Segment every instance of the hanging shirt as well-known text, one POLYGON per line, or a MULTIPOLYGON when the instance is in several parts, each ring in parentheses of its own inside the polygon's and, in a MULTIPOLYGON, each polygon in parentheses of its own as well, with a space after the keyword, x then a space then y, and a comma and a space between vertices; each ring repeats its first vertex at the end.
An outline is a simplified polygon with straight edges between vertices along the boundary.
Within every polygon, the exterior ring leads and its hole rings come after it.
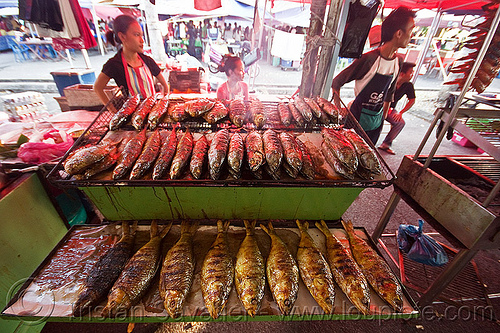
POLYGON ((160 74, 161 70, 153 59, 143 54, 139 54, 139 56, 142 61, 142 65, 137 68, 133 68, 127 63, 125 67, 122 57, 122 50, 120 49, 115 56, 108 60, 103 66, 102 73, 106 74, 108 77, 113 78, 118 86, 123 86, 129 95, 133 95, 139 93, 144 98, 154 94, 154 88, 152 85, 153 80, 152 77, 156 77, 160 74), (143 91, 141 94, 141 84, 143 91), (144 96, 142 95, 143 93, 148 95, 144 96), (151 86, 149 84, 151 78, 151 86), (127 81, 127 74, 129 79, 127 81))

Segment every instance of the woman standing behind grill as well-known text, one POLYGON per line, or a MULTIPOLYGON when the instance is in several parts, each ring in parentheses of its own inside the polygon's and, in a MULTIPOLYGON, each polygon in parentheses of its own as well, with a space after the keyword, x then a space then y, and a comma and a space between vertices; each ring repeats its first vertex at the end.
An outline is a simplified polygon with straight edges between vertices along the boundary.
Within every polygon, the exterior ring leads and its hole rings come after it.
POLYGON ((244 100, 248 100, 249 96, 248 89, 248 85, 243 81, 244 75, 244 64, 240 58, 232 55, 225 55, 222 60, 220 65, 218 69, 225 72, 228 80, 218 87, 217 92, 217 98, 220 100, 230 100, 236 98, 240 98, 244 100))
POLYGON ((168 86, 163 76, 159 67, 153 59, 143 54, 143 46, 144 42, 142 28, 134 17, 126 15, 121 15, 116 17, 113 23, 114 30, 110 31, 106 34, 107 40, 112 42, 115 46, 115 42, 122 45, 114 57, 108 60, 104 65, 102 71, 99 75, 94 84, 94 90, 102 102, 106 105, 109 99, 104 92, 105 87, 112 77, 118 86, 124 86, 126 93, 131 96, 139 94, 142 99, 155 94, 154 81, 154 76, 158 80, 163 87, 164 93, 168 92, 168 86))

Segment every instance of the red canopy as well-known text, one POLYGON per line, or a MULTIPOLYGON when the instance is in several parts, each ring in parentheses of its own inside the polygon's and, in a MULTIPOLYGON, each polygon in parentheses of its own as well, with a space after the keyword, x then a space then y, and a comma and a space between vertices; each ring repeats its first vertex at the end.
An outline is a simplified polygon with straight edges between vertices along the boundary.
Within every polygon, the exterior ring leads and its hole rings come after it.
POLYGON ((485 4, 492 3, 492 1, 480 0, 385 0, 385 8, 395 8, 400 6, 404 6, 418 10, 419 9, 441 9, 444 11, 461 11, 480 10, 485 4))

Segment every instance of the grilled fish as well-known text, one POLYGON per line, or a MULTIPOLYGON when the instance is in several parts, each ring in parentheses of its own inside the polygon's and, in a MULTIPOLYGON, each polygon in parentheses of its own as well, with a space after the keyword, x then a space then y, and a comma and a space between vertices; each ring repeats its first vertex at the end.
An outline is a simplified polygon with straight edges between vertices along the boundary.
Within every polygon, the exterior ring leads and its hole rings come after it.
POLYGON ((181 315, 184 301, 191 287, 194 275, 195 263, 192 240, 197 229, 199 223, 190 223, 184 220, 181 224, 181 233, 180 238, 177 242, 167 253, 164 259, 160 275, 160 283, 159 287, 161 297, 164 301, 164 307, 171 318, 176 318, 181 315))
POLYGON ((194 146, 192 155, 190 163, 190 171, 195 179, 200 179, 203 170, 203 166, 205 162, 209 145, 208 141, 203 134, 196 142, 194 146))
POLYGON ((381 174, 382 170, 381 164, 372 148, 352 129, 347 130, 343 129, 341 132, 347 140, 351 142, 357 154, 360 165, 371 172, 377 174, 381 174))
POLYGON ((330 232, 326 224, 322 219, 321 223, 317 222, 315 224, 318 229, 326 236, 327 259, 333 276, 336 282, 347 297, 362 313, 366 315, 370 314, 370 291, 366 279, 350 253, 334 235, 330 232))
POLYGON ((308 105, 311 110, 313 114, 316 118, 320 118, 321 116, 321 109, 317 103, 312 98, 304 97, 303 98, 304 102, 308 105))
POLYGON ((133 168, 130 175, 130 179, 138 179, 142 177, 150 168, 155 162, 159 154, 161 146, 161 138, 160 134, 158 130, 155 130, 150 136, 147 141, 141 154, 137 159, 133 168))
POLYGON ((131 118, 131 122, 133 127, 138 130, 142 130, 144 122, 146 118, 149 114, 154 106, 158 97, 158 93, 153 95, 145 99, 133 114, 131 118))
POLYGON ((263 140, 260 134, 256 131, 252 131, 246 136, 245 141, 245 145, 247 156, 248 163, 251 171, 255 171, 259 169, 261 165, 265 162, 265 157, 264 153, 263 140))
POLYGON ((157 159, 153 169, 153 173, 152 177, 154 180, 161 179, 169 167, 176 150, 177 144, 177 138, 176 127, 174 127, 171 132, 163 131, 161 133, 161 144, 162 144, 159 155, 157 159))
POLYGON ((188 128, 187 127, 186 131, 181 138, 178 143, 175 155, 172 161, 170 172, 170 179, 176 179, 180 176, 182 171, 184 167, 188 162, 192 152, 193 146, 193 138, 188 128))
POLYGON ((94 164, 102 160, 112 151, 116 148, 117 143, 102 143, 95 146, 91 146, 80 149, 70 156, 64 163, 64 168, 67 173, 71 175, 82 173, 85 170, 90 167, 94 164))
POLYGON ((263 141, 266 160, 271 172, 275 174, 280 167, 282 161, 283 155, 283 148, 277 133, 273 129, 269 129, 264 132, 263 137, 263 141))
POLYGON ((132 115, 138 106, 140 102, 140 95, 135 95, 127 100, 119 111, 116 112, 111 119, 109 125, 111 132, 117 129, 126 122, 128 118, 132 115))
POLYGON ((255 125, 258 128, 260 128, 265 124, 266 120, 264 112, 264 107, 261 101, 259 100, 252 100, 250 103, 249 108, 251 120, 255 125))
POLYGON ((95 163, 85 170, 83 175, 75 175, 75 177, 80 176, 79 179, 89 179, 95 175, 99 173, 109 169, 115 165, 119 157, 119 153, 117 147, 114 147, 103 159, 95 163))
POLYGON ((328 146, 342 164, 343 163, 350 171, 355 172, 359 164, 356 152, 353 146, 344 136, 340 134, 339 130, 328 128, 323 128, 322 131, 323 139, 324 143, 328 146))
POLYGON ((288 127, 291 123, 292 121, 292 117, 288 103, 283 102, 279 102, 278 107, 278 111, 280 116, 281 122, 283 125, 288 127))
POLYGON ((160 121, 163 116, 167 111, 169 102, 169 97, 170 96, 166 95, 156 103, 149 114, 148 119, 148 125, 150 130, 155 130, 160 121))
POLYGON ((240 178, 241 174, 241 168, 243 160, 244 154, 244 144, 242 136, 238 133, 233 133, 230 139, 228 155, 228 159, 229 171, 234 178, 240 178))
POLYGON ((327 315, 333 313, 335 293, 335 288, 332 275, 329 266, 320 250, 319 250, 308 232, 309 223, 306 221, 302 222, 295 220, 300 231, 301 237, 297 254, 297 260, 302 280, 313 297, 327 315))
POLYGON ((124 149, 121 154, 117 165, 113 171, 113 175, 112 176, 115 180, 123 178, 127 173, 133 166, 136 160, 141 153, 143 147, 146 140, 146 128, 140 132, 136 134, 133 138, 128 141, 124 149))
POLYGON ((212 139, 208 153, 209 165, 210 177, 214 180, 218 179, 220 174, 221 168, 223 164, 227 154, 229 143, 229 133, 227 129, 223 129, 218 131, 212 139))
POLYGON ((161 242, 171 228, 171 221, 159 234, 157 223, 153 219, 150 233, 151 237, 150 241, 138 250, 127 263, 120 275, 118 279, 114 284, 108 296, 108 302, 101 314, 104 317, 114 317, 119 314, 124 315, 131 306, 138 302, 149 287, 151 281, 155 275, 160 262, 160 254, 161 242))
POLYGON ((264 110, 265 122, 271 126, 269 127, 274 127, 282 125, 281 124, 281 120, 278 109, 277 107, 266 107, 268 108, 264 108, 264 110))
POLYGON ((279 167, 276 171, 272 171, 269 166, 269 164, 265 164, 264 167, 265 171, 270 175, 273 180, 280 180, 281 178, 281 170, 279 167))
POLYGON ((298 126, 303 127, 305 124, 305 120, 303 116, 302 116, 300 112, 292 101, 291 100, 288 104, 289 109, 291 114, 292 115, 294 120, 297 124, 298 126))
POLYGON ((294 174, 298 173, 302 168, 302 158, 300 149, 297 144, 295 138, 287 132, 280 133, 280 138, 284 153, 284 155, 289 167, 294 170, 294 174))
POLYGON ((342 120, 342 117, 339 111, 335 105, 327 100, 321 97, 317 96, 316 99, 317 104, 321 107, 324 112, 328 114, 331 118, 333 123, 339 124, 342 120))
POLYGON ((403 307, 403 298, 401 286, 396 278, 387 264, 376 252, 373 248, 362 239, 356 235, 351 221, 341 221, 347 233, 351 250, 353 256, 367 280, 380 297, 392 306, 396 312, 401 312, 403 307))
POLYGON ((306 146, 299 138, 295 138, 295 140, 300 150, 302 158, 302 167, 300 171, 307 179, 314 179, 315 177, 315 168, 310 154, 306 146))
POLYGON ((168 110, 169 114, 170 117, 173 121, 178 122, 185 120, 189 115, 185 110, 185 108, 184 103, 179 103, 174 106, 168 110))
POLYGON ((214 124, 228 115, 229 111, 225 105, 221 101, 217 100, 214 105, 212 109, 206 113, 203 114, 203 118, 210 124, 214 124))
POLYGON ((325 142, 324 141, 321 145, 321 150, 324 156, 326 161, 332 168, 335 172, 348 179, 354 179, 355 172, 351 169, 349 169, 342 163, 341 163, 337 157, 325 142))
POLYGON ((250 316, 254 317, 259 310, 264 295, 265 279, 265 263, 255 238, 255 227, 256 221, 251 222, 244 220, 246 231, 246 236, 241 244, 236 257, 235 274, 234 282, 237 293, 245 309, 250 316))
POLYGON ((305 121, 310 122, 313 118, 313 114, 311 109, 307 103, 306 103, 302 97, 298 96, 297 96, 293 99, 293 103, 305 120, 305 121))
POLYGON ((184 103, 185 110, 190 116, 194 118, 200 116, 209 111, 213 108, 215 102, 205 98, 198 98, 200 99, 191 100, 184 103))
POLYGON ((229 226, 229 220, 223 223, 220 219, 217 223, 218 234, 214 242, 206 255, 202 266, 201 277, 201 284, 202 294, 206 307, 212 318, 216 319, 220 315, 226 304, 232 287, 234 272, 233 259, 229 249, 227 237, 227 233, 229 226))
POLYGON ((287 246, 276 233, 270 221, 267 228, 261 224, 260 227, 271 237, 271 246, 269 255, 266 264, 266 273, 268 282, 274 299, 283 315, 289 315, 297 298, 299 283, 299 270, 295 261, 287 246))
POLYGON ((83 292, 79 296, 74 306, 73 311, 74 316, 81 316, 91 311, 93 306, 97 305, 101 300, 105 298, 107 294, 122 271, 132 254, 134 242, 136 221, 131 231, 128 222, 122 222, 122 238, 102 256, 97 261, 90 271, 86 279, 83 292))
POLYGON ((231 121, 234 125, 238 127, 242 127, 244 123, 244 121, 246 117, 246 106, 243 100, 239 99, 234 99, 230 101, 229 108, 229 116, 231 121))

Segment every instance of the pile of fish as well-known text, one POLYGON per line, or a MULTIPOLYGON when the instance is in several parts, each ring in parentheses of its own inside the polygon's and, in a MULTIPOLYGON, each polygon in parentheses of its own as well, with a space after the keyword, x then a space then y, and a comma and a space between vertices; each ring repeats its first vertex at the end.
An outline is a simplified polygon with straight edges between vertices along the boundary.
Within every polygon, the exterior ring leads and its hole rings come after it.
POLYGON ((196 119, 202 119, 210 124, 215 124, 229 117, 229 121, 237 127, 241 127, 247 124, 247 128, 263 128, 266 123, 268 128, 276 128, 294 126, 303 127, 307 124, 341 124, 342 116, 332 103, 320 97, 310 98, 297 96, 288 102, 281 102, 276 105, 265 105, 259 100, 254 98, 249 101, 238 99, 230 100, 225 103, 216 99, 200 98, 184 101, 170 100, 168 96, 161 97, 158 93, 147 98, 141 103, 138 95, 129 98, 120 109, 113 115, 109 125, 110 130, 116 130, 128 122, 136 129, 140 130, 147 126, 152 131, 161 123, 174 123, 196 119))
MULTIPOLYGON (((217 225, 217 236, 204 258, 200 274, 201 291, 206 309, 212 318, 217 319, 223 312, 234 284, 239 299, 248 314, 253 317, 258 314, 265 294, 266 275, 272 297, 283 315, 292 314, 298 294, 300 278, 314 299, 326 314, 333 314, 335 299, 335 282, 362 314, 370 314, 370 284, 375 292, 397 312, 403 311, 403 299, 401 286, 386 263, 371 247, 368 243, 356 234, 351 222, 343 222, 350 245, 347 249, 330 231, 324 221, 315 224, 326 237, 326 257, 322 252, 308 232, 309 224, 305 221, 296 221, 301 235, 296 259, 291 253, 286 243, 278 236, 271 222, 260 227, 272 239, 267 261, 263 257, 258 245, 255 233, 255 222, 245 221, 246 234, 234 259, 229 245, 228 236, 229 223, 218 220, 217 225)), ((108 317, 127 316, 129 309, 140 301, 150 286, 157 288, 164 308, 170 317, 176 318, 182 315, 185 302, 191 289, 195 274, 195 259, 193 249, 193 238, 198 228, 198 222, 182 221, 180 238, 170 249, 162 260, 160 251, 162 240, 170 230, 171 221, 160 232, 156 221, 151 221, 151 240, 132 255, 134 236, 127 223, 123 223, 123 235, 121 240, 108 250, 92 269, 73 308, 73 315, 80 316, 101 308, 101 316, 108 317), (159 284, 151 284, 158 269, 159 273, 159 284), (98 306, 107 296, 105 309, 98 306)))
MULTIPOLYGON (((468 53, 455 61, 450 69, 450 73, 460 74, 460 78, 451 78, 443 84, 451 85, 458 84, 459 89, 462 89, 469 74, 474 64, 476 63, 479 52, 483 45, 487 34, 490 29, 498 7, 498 3, 492 3, 482 7, 485 11, 483 16, 484 20, 472 29, 468 37, 464 42, 462 51, 468 50, 468 53)), ((489 46, 477 72, 471 83, 471 87, 480 94, 484 91, 498 75, 500 71, 500 29, 497 30, 489 46)))
POLYGON ((379 175, 383 171, 379 160, 372 148, 352 129, 347 129, 341 128, 337 129, 329 128, 322 128, 323 141, 321 149, 327 163, 340 175, 348 179, 354 179, 356 175, 364 179, 372 179, 374 175, 379 175))
POLYGON ((282 178, 282 167, 290 177, 297 178, 300 172, 306 179, 315 179, 315 170, 309 150, 303 142, 288 132, 279 133, 271 129, 262 132, 254 130, 245 135, 237 132, 231 134, 227 129, 217 131, 210 142, 204 133, 195 141, 189 129, 178 135, 176 126, 170 131, 157 129, 147 137, 145 128, 141 131, 136 133, 125 142, 121 142, 122 149, 119 154, 116 147, 120 142, 104 142, 98 145, 81 148, 67 158, 63 164, 66 172, 78 179, 87 179, 100 172, 114 167, 112 174, 114 180, 124 179, 127 175, 129 179, 145 179, 150 172, 152 180, 163 179, 168 172, 170 179, 177 179, 182 177, 187 168, 194 179, 201 179, 207 169, 209 177, 214 180, 219 179, 224 166, 227 164, 227 170, 234 179, 240 178, 244 167, 256 178, 262 180, 264 169, 275 181, 282 178))

